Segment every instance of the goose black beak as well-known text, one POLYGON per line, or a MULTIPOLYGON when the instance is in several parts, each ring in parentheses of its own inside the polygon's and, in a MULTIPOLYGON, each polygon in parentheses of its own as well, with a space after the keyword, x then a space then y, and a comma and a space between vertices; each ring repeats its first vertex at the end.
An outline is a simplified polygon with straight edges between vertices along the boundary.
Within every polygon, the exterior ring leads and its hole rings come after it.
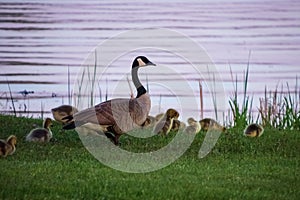
POLYGON ((148 65, 156 66, 156 64, 155 64, 150 61, 145 65, 150 66, 148 65))

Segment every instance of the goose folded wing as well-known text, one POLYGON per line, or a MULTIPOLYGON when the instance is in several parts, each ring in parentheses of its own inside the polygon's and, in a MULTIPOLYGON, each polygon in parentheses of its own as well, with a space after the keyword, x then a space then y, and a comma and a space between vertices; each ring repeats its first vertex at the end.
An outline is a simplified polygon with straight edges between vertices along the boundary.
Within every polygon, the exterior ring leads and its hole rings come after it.
POLYGON ((81 111, 75 114, 74 117, 76 123, 91 123, 103 125, 112 125, 116 124, 116 119, 122 118, 126 116, 126 117, 132 112, 137 109, 135 104, 136 104, 134 99, 131 100, 127 99, 123 99, 119 98, 121 99, 115 99, 104 102, 101 103, 95 106, 81 111))

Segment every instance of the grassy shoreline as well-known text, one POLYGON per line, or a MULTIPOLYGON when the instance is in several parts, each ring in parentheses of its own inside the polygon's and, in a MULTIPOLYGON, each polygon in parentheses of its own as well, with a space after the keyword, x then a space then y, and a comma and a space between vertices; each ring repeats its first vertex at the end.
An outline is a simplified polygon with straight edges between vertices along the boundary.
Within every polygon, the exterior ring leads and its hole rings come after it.
MULTIPOLYGON (((59 124, 54 124, 53 131, 55 140, 47 144, 33 144, 24 142, 25 135, 32 129, 33 124, 41 125, 42 121, 37 119, 20 118, 0 115, 0 138, 4 138, 11 134, 15 134, 18 138, 17 150, 14 155, 0 159, 1 172, 0 177, 0 199, 263 199, 300 199, 300 154, 300 136, 299 131, 266 129, 264 134, 259 138, 247 138, 242 135, 242 130, 236 129, 231 129, 220 137, 212 152, 206 158, 198 159, 198 152, 203 140, 205 133, 198 134, 191 146, 182 157, 167 167, 158 171, 142 174, 132 174, 120 172, 103 165, 86 150, 75 131, 62 131, 59 124)), ((143 149, 143 143, 131 143, 133 139, 127 136, 122 136, 121 141, 123 149, 143 149)))

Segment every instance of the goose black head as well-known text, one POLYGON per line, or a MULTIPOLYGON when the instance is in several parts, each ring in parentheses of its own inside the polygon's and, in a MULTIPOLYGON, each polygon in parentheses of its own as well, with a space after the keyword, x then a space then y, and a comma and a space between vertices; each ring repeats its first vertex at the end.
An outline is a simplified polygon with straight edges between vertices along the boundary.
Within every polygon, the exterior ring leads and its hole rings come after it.
POLYGON ((156 66, 155 65, 155 64, 150 61, 149 60, 147 57, 143 56, 138 56, 138 58, 137 56, 133 62, 132 67, 132 68, 139 67, 144 67, 150 65, 156 66))

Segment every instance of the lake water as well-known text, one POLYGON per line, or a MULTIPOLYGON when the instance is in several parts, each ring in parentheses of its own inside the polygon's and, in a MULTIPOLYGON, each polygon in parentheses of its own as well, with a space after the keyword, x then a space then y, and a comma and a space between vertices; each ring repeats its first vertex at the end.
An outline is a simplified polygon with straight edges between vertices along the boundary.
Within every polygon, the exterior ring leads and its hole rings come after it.
MULTIPOLYGON (((264 96, 265 87, 273 92, 277 86, 287 92, 287 82, 292 93, 300 90, 296 80, 300 75, 300 2, 296 0, 267 1, 239 1, 235 0, 225 1, 221 0, 205 1, 150 1, 101 1, 91 0, 59 1, 12 0, 8 1, 0 1, 0 113, 13 112, 7 81, 9 82, 16 111, 27 111, 18 115, 40 117, 43 110, 43 116, 50 116, 50 109, 63 104, 75 103, 76 99, 68 97, 68 91, 72 91, 73 85, 85 59, 99 43, 126 31, 138 28, 164 28, 176 31, 185 35, 203 47, 214 63, 220 75, 222 84, 225 90, 225 102, 232 96, 234 87, 231 72, 238 81, 238 92, 242 95, 244 74, 249 59, 249 72, 248 95, 254 98, 253 106, 254 112, 259 105, 258 99, 264 96), (35 92, 24 97, 20 92, 25 90, 35 92), (68 82, 68 69, 70 77, 68 82), (249 54, 251 50, 250 61, 249 54)), ((214 117, 211 94, 206 85, 210 75, 209 71, 201 77, 191 71, 187 63, 173 55, 162 51, 142 51, 136 50, 116 60, 111 66, 113 70, 109 73, 98 83, 102 92, 94 102, 104 101, 107 90, 107 98, 124 97, 129 97, 129 88, 126 80, 123 76, 130 71, 132 59, 141 53, 146 53, 151 60, 159 65, 180 70, 183 77, 189 84, 196 96, 199 92, 198 79, 203 83, 204 109, 204 117, 214 117), (119 77, 123 77, 121 81, 127 88, 120 92, 114 91, 115 83, 120 83, 119 77)), ((181 110, 178 100, 173 94, 171 90, 159 85, 159 81, 168 79, 176 88, 177 78, 172 74, 161 75, 159 71, 150 68, 140 76, 144 82, 148 77, 153 107, 150 113, 154 115, 171 107, 181 110), (151 70, 156 76, 151 80, 151 70)), ((191 104, 186 110, 190 110, 192 115, 199 112, 199 106, 191 104)), ((191 93, 183 91, 179 95, 188 97, 191 93)), ((226 113, 229 106, 226 102, 226 113)), ((224 120, 219 116, 220 121, 224 120)), ((199 115, 193 117, 199 118, 199 115)))

